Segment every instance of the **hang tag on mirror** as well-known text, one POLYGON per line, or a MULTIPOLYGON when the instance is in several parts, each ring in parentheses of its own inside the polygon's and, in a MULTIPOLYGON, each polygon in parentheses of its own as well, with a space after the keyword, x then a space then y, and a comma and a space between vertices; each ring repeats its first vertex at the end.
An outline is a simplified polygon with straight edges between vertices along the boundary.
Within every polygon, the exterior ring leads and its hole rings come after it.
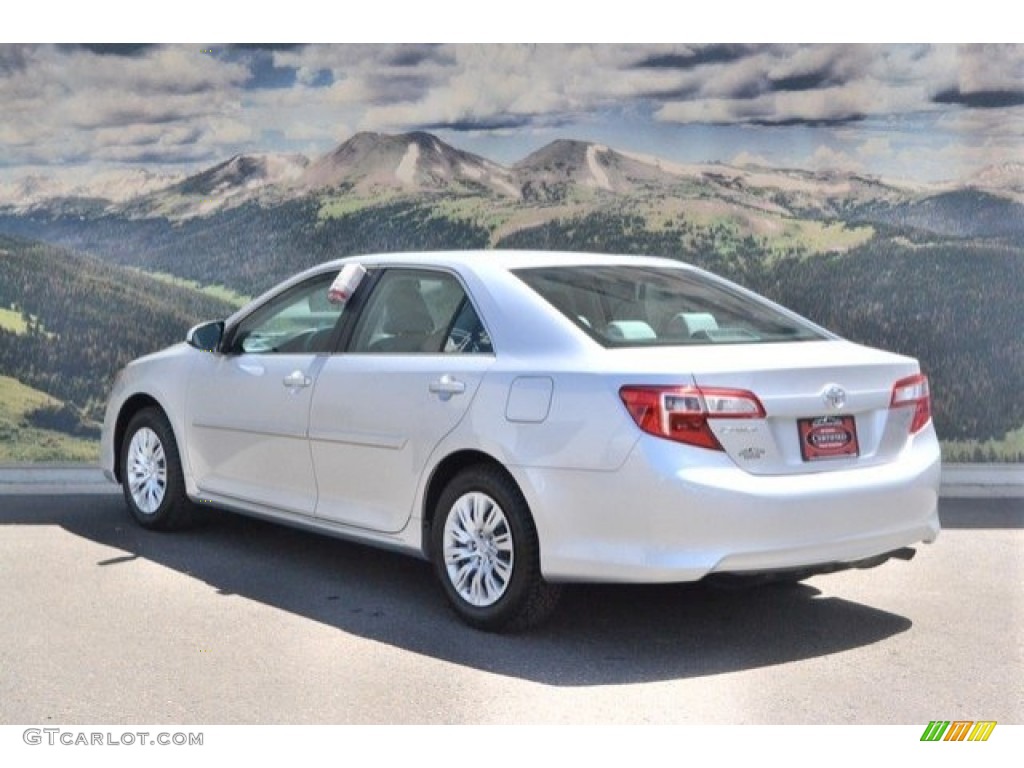
POLYGON ((328 291, 328 298, 331 303, 344 303, 350 298, 366 274, 366 270, 361 264, 353 263, 344 266, 331 285, 328 291))

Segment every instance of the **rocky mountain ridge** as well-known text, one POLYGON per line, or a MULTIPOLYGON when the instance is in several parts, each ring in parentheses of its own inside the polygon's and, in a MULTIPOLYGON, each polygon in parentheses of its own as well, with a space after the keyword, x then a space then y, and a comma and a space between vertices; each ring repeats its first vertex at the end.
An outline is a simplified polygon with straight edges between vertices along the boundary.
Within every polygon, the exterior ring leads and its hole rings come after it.
POLYGON ((1010 163, 990 167, 963 183, 930 185, 896 182, 856 173, 729 165, 720 163, 685 164, 584 141, 559 138, 509 166, 457 148, 426 132, 395 134, 361 132, 314 160, 299 154, 240 154, 182 179, 137 169, 105 172, 86 184, 67 185, 37 174, 0 186, 0 210, 10 213, 53 210, 181 219, 207 215, 253 201, 265 206, 312 196, 351 196, 362 197, 435 195, 491 197, 506 203, 549 203, 584 198, 653 194, 716 197, 756 209, 787 215, 831 216, 871 206, 913 203, 949 191, 969 189, 1024 204, 1024 164, 1010 163))

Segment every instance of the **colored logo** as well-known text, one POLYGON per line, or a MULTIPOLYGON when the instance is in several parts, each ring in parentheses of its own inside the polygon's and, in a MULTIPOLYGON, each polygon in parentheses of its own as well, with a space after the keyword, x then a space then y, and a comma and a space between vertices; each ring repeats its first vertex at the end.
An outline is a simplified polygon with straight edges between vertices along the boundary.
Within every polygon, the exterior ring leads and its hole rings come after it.
POLYGON ((930 721, 920 740, 925 741, 987 741, 998 721, 930 721))

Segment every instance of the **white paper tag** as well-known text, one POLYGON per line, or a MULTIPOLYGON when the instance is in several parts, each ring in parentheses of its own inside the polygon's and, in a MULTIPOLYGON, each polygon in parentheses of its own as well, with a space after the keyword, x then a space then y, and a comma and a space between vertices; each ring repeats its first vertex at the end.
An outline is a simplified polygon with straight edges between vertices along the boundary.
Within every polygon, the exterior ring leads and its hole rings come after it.
POLYGON ((331 285, 328 292, 328 300, 333 303, 344 303, 350 298, 366 274, 366 270, 361 264, 353 263, 344 266, 331 285))

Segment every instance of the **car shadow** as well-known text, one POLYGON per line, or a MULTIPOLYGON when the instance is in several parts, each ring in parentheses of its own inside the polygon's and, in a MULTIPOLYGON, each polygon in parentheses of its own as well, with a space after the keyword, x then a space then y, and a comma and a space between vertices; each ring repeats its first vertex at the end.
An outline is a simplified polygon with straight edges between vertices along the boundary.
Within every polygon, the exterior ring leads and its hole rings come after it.
POLYGON ((726 589, 701 584, 654 586, 569 586, 554 619, 533 631, 515 635, 493 635, 472 630, 461 623, 447 606, 428 562, 251 519, 223 513, 202 529, 170 534, 146 531, 131 521, 118 495, 5 497, 0 524, 51 525, 125 553, 97 561, 97 568, 115 568, 140 557, 207 583, 224 595, 238 595, 349 633, 426 656, 503 675, 555 686, 595 686, 692 678, 787 663, 863 647, 908 630, 913 624, 905 617, 832 596, 806 585, 726 589))

